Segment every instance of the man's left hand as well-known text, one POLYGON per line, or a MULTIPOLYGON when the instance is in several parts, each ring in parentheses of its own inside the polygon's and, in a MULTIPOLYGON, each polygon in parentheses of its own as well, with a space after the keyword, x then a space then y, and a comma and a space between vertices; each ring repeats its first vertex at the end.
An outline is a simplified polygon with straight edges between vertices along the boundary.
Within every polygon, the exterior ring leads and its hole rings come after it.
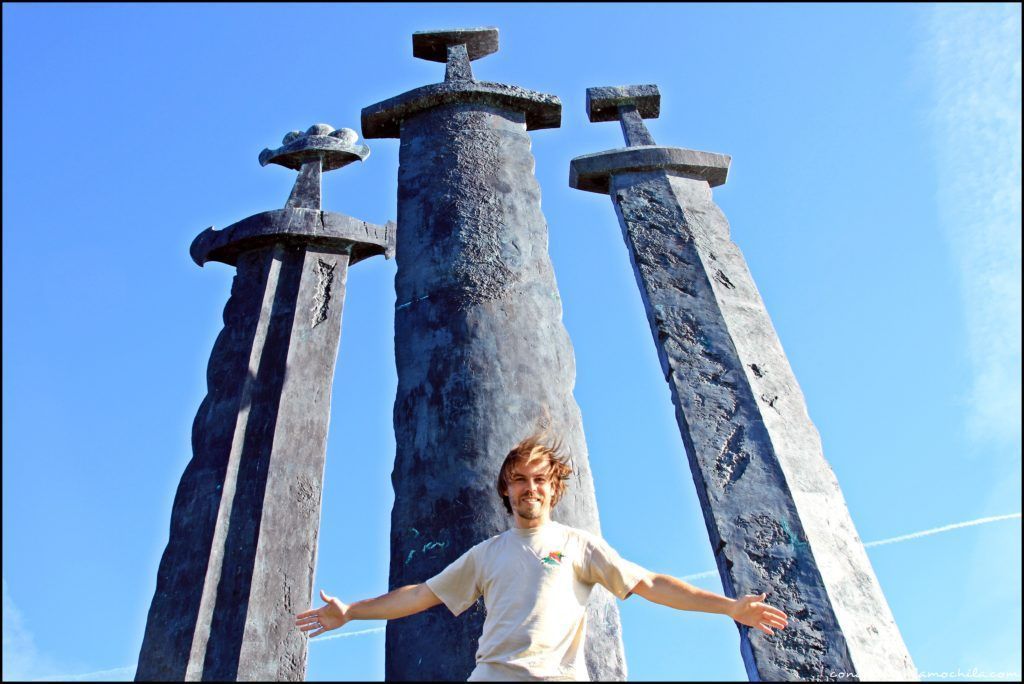
POLYGON ((748 595, 736 601, 731 612, 731 617, 736 621, 742 624, 759 629, 768 634, 774 634, 773 629, 784 629, 788 623, 788 617, 783 611, 763 603, 767 595, 763 593, 758 595, 748 595))

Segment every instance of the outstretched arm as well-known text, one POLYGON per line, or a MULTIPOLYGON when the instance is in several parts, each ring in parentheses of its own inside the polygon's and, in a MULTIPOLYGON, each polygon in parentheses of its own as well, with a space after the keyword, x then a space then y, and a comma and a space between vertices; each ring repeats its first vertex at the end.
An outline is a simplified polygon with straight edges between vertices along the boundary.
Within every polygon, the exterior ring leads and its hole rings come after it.
POLYGON ((783 611, 763 603, 766 594, 748 595, 740 599, 733 599, 698 588, 670 575, 651 573, 637 584, 633 592, 652 602, 678 609, 727 615, 739 623, 759 629, 768 634, 772 634, 774 629, 785 629, 789 618, 783 611))
POLYGON ((345 604, 335 597, 331 597, 321 590, 319 595, 326 605, 296 615, 296 625, 303 632, 315 631, 307 636, 313 637, 340 627, 352 620, 395 619, 421 612, 441 603, 441 601, 426 584, 418 584, 404 586, 378 597, 357 602, 353 604, 345 604))

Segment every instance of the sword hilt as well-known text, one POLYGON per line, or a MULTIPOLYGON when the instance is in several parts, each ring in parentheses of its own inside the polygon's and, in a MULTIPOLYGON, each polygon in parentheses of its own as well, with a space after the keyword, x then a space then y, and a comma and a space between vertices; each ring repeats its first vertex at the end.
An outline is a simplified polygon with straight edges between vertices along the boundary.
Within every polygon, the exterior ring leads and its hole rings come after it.
POLYGON ((587 88, 586 106, 588 117, 591 122, 598 122, 618 120, 621 124, 626 142, 628 147, 656 144, 643 121, 646 118, 658 118, 660 111, 660 92, 655 84, 644 85, 597 87, 587 88))
POLYGON ((282 146, 274 150, 265 149, 258 155, 261 166, 273 163, 300 171, 285 207, 321 209, 321 173, 342 167, 355 161, 363 161, 370 153, 368 146, 356 144, 357 136, 354 130, 346 128, 336 130, 327 124, 319 123, 312 126, 304 133, 296 130, 285 134, 282 146))

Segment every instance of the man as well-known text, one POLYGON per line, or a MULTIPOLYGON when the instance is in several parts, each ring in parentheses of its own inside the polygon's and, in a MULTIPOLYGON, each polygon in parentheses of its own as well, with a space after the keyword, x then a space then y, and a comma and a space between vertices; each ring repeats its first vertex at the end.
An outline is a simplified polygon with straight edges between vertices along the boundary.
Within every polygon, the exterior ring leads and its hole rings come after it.
POLYGON ((587 600, 596 582, 623 600, 635 593, 648 600, 677 609, 724 614, 739 622, 770 634, 787 626, 787 614, 762 602, 767 595, 749 595, 736 600, 697 588, 671 576, 650 572, 621 558, 608 544, 595 535, 550 520, 550 512, 564 494, 571 469, 556 446, 545 445, 541 435, 530 436, 510 451, 498 473, 497 491, 514 520, 514 527, 471 548, 441 573, 421 584, 404 586, 379 597, 348 605, 320 590, 325 605, 296 615, 296 625, 311 638, 355 620, 396 619, 420 612, 443 603, 457 616, 484 596, 486 615, 471 681, 588 680, 584 657, 587 600))

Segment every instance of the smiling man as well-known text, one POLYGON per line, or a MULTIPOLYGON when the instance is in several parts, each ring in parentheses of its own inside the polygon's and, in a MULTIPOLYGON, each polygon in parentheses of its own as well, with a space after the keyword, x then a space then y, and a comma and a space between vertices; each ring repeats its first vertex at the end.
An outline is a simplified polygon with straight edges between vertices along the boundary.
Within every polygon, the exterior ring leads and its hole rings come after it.
POLYGON ((669 575, 653 573, 621 558, 605 541, 595 535, 550 520, 550 512, 563 495, 572 470, 556 445, 547 445, 540 434, 521 441, 508 454, 498 473, 496 488, 514 522, 513 527, 472 547, 443 571, 421 584, 404 586, 379 597, 348 605, 320 591, 325 605, 296 615, 298 628, 313 637, 355 620, 398 619, 443 603, 457 616, 483 596, 486 616, 470 681, 589 680, 584 658, 587 601, 596 583, 602 585, 622 600, 635 593, 648 600, 677 609, 721 614, 770 634, 788 624, 785 613, 762 602, 767 595, 749 595, 737 600, 699 589, 669 575))

